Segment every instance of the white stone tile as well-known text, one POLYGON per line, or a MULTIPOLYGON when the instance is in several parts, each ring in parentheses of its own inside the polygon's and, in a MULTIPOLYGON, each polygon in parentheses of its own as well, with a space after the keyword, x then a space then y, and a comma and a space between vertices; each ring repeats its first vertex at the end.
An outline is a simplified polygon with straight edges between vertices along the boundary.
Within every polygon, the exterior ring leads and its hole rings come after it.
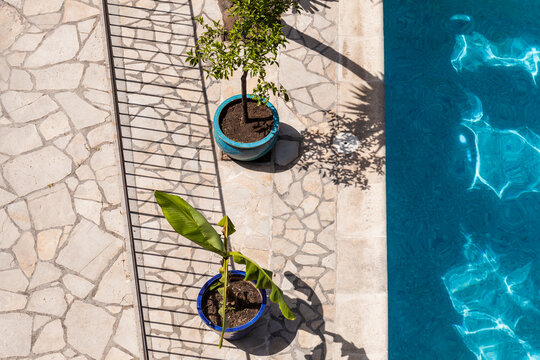
POLYGON ((0 36, 0 52, 3 52, 11 46, 19 34, 23 31, 26 21, 18 12, 15 8, 6 3, 2 2, 0 5, 0 32, 3 36, 0 36))
POLYGON ((48 13, 57 12, 61 7, 64 1, 65 0, 50 0, 46 1, 38 0, 27 0, 24 2, 23 11, 24 15, 29 16, 48 13))
POLYGON ((99 307, 76 300, 73 304, 68 312, 64 323, 67 330, 67 338, 68 342, 74 349, 95 359, 100 359, 102 356, 113 332, 113 326, 115 322, 115 318, 99 307))
POLYGON ((103 37, 103 31, 100 23, 95 27, 94 31, 90 34, 78 56, 79 61, 88 61, 97 62, 105 60, 105 41, 103 37))
POLYGON ((0 343, 0 353, 2 356, 7 358, 17 356, 25 357, 30 354, 32 334, 32 319, 29 315, 20 313, 11 313, 9 314, 0 314, 0 337, 2 340, 0 343))
POLYGON ((80 63, 64 63, 40 69, 33 70, 31 71, 35 78, 37 90, 53 90, 76 89, 79 85, 83 73, 84 65, 80 63))
POLYGON ((16 41, 11 48, 12 51, 21 51, 30 52, 35 50, 43 38, 45 34, 43 33, 37 33, 33 34, 27 33, 19 37, 16 41))
POLYGON ((83 219, 73 230, 69 237, 67 245, 61 250, 56 261, 59 264, 79 273, 84 276, 90 279, 95 280, 108 265, 110 261, 122 248, 122 242, 118 239, 107 233, 99 229, 95 224, 83 219), (89 238, 93 241, 88 241, 89 238))
POLYGON ((67 134, 71 130, 67 116, 62 112, 57 112, 47 117, 39 126, 39 130, 45 139, 49 140, 57 136, 67 134))
POLYGON ((104 91, 110 91, 110 86, 108 78, 107 68, 103 65, 91 63, 86 70, 84 76, 83 85, 89 88, 104 91))
POLYGON ((130 295, 131 284, 130 280, 129 273, 125 267, 126 266, 124 256, 120 256, 105 274, 100 284, 94 297, 95 300, 104 303, 124 305, 132 305, 132 299, 130 295))
POLYGON ((0 139, 3 139, 0 143, 0 152, 10 155, 17 155, 37 148, 43 145, 42 141, 38 133, 35 125, 30 124, 22 127, 11 127, 13 126, 0 127, 0 139))
POLYGON ((64 314, 67 308, 67 304, 64 297, 64 292, 61 287, 50 287, 42 290, 36 291, 32 293, 28 305, 27 310, 33 312, 60 317, 64 314))
POLYGON ((28 281, 25 275, 20 269, 16 268, 17 269, 6 270, 0 272, 0 289, 5 290, 12 292, 23 292, 28 286, 28 281))
MULTIPOLYGON (((9 312, 24 309, 27 303, 27 297, 26 295, 14 293, 2 290, 0 290, 0 312, 9 312)), ((2 330, 0 327, 0 333, 2 330)), ((1 347, 1 342, 0 345, 1 347)))
POLYGON ((74 295, 79 298, 85 298, 93 288, 95 286, 90 282, 82 278, 72 274, 66 274, 62 280, 68 290, 74 295))
POLYGON ((0 249, 5 249, 11 247, 19 237, 20 233, 16 226, 10 219, 8 215, 4 209, 0 207, 0 233, 3 235, 0 238, 0 249))
POLYGON ((49 146, 18 157, 4 165, 4 177, 20 196, 25 195, 35 190, 43 188, 48 185, 57 182, 66 176, 71 173, 72 161, 65 155, 53 146, 49 146))
POLYGON ((32 351, 37 354, 61 350, 65 345, 64 336, 64 332, 60 318, 54 321, 49 323, 44 327, 32 348, 32 351))
POLYGON ((57 104, 47 95, 40 93, 31 92, 27 93, 25 92, 9 91, 0 95, 1 102, 11 119, 17 122, 29 122, 40 118, 58 109, 57 104))
POLYGON ((17 198, 17 196, 5 190, 0 188, 0 206, 3 206, 11 202, 17 198))
POLYGON ((35 240, 31 232, 24 232, 21 236, 12 250, 15 255, 20 267, 27 277, 30 277, 34 271, 37 257, 34 246, 35 244, 35 240))
POLYGON ((79 49, 79 43, 76 26, 72 25, 61 25, 46 36, 41 45, 25 60, 25 66, 29 68, 35 68, 47 65, 55 64, 72 59, 76 54, 79 49))
POLYGON ((33 326, 33 330, 34 332, 41 328, 41 327, 47 323, 51 320, 51 317, 42 315, 34 315, 33 326))
POLYGON ((72 225, 76 218, 72 205, 70 194, 65 184, 59 184, 46 189, 32 195, 28 199, 28 207, 36 230, 42 230, 65 225, 72 225))
POLYGON ((83 162, 88 158, 90 154, 88 146, 84 137, 79 133, 73 137, 68 145, 65 150, 72 158, 77 167, 79 165, 83 162))
POLYGON ((109 115, 110 114, 93 106, 79 97, 78 95, 70 92, 64 92, 55 95, 55 97, 60 103, 77 129, 81 129, 104 122, 109 115))
POLYGON ((4 270, 13 268, 16 266, 16 262, 13 256, 10 254, 6 252, 0 252, 0 270, 4 270))
POLYGON ((38 255, 41 260, 50 260, 54 258, 56 254, 56 250, 61 236, 63 231, 59 229, 51 229, 39 232, 37 236, 37 247, 38 255))
POLYGON ((51 264, 47 262, 38 262, 36 266, 35 270, 32 276, 29 287, 31 289, 35 288, 44 284, 50 283, 59 279, 62 273, 60 269, 51 264))
POLYGON ((138 321, 135 315, 135 308, 130 308, 123 311, 120 321, 115 333, 114 337, 114 341, 123 348, 127 350, 132 354, 136 356, 140 355, 139 344, 139 337, 137 329, 138 321))
POLYGON ((33 90, 33 85, 32 80, 29 73, 23 70, 18 69, 14 69, 11 71, 10 82, 10 90, 33 90))
POLYGON ((88 133, 87 137, 90 147, 95 147, 102 144, 106 142, 114 142, 116 139, 116 129, 112 123, 108 122, 92 130, 88 133))
POLYGON ((93 7, 87 5, 81 2, 73 0, 66 0, 64 7, 64 14, 63 12, 62 22, 77 22, 90 17, 95 16, 99 14, 99 10, 93 7))
POLYGON ((106 229, 115 233, 124 238, 126 234, 126 224, 125 215, 121 208, 117 208, 109 211, 104 209, 103 214, 103 218, 105 225, 106 229))

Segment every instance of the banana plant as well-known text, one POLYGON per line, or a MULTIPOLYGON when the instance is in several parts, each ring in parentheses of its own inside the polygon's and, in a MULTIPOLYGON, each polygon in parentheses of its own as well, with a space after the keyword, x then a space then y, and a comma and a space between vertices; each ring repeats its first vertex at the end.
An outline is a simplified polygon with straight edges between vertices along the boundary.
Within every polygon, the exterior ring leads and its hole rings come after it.
POLYGON ((271 289, 270 300, 278 305, 284 317, 293 321, 296 317, 285 302, 282 291, 272 280, 272 272, 264 269, 240 252, 230 250, 229 236, 235 232, 235 226, 226 214, 217 224, 222 228, 222 237, 202 215, 182 198, 178 196, 155 190, 154 195, 166 219, 176 232, 197 244, 203 248, 222 257, 222 265, 219 270, 221 277, 216 286, 223 299, 219 313, 222 319, 222 330, 219 342, 219 348, 221 348, 225 332, 228 327, 225 314, 227 298, 231 293, 229 289, 229 275, 228 270, 230 260, 246 266, 246 271, 245 281, 256 281, 256 287, 260 289, 271 289))

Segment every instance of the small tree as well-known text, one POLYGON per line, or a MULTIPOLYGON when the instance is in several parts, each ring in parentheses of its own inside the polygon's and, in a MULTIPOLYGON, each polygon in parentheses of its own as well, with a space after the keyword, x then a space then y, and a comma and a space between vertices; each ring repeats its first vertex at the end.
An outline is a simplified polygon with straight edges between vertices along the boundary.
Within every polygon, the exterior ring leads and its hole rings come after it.
POLYGON ((278 50, 288 42, 282 30, 281 15, 292 8, 300 10, 296 0, 230 0, 232 5, 228 10, 231 16, 235 21, 231 30, 227 31, 219 21, 205 22, 203 18, 197 18, 198 22, 204 27, 205 31, 198 40, 196 47, 188 52, 188 60, 193 67, 201 62, 208 63, 209 67, 204 69, 208 77, 219 79, 229 79, 238 68, 242 73, 241 78, 241 85, 243 116, 243 121, 246 122, 248 118, 247 107, 247 76, 258 79, 257 85, 252 91, 254 98, 259 104, 266 103, 270 92, 281 96, 288 102, 287 90, 282 86, 266 80, 266 66, 278 65, 278 50))

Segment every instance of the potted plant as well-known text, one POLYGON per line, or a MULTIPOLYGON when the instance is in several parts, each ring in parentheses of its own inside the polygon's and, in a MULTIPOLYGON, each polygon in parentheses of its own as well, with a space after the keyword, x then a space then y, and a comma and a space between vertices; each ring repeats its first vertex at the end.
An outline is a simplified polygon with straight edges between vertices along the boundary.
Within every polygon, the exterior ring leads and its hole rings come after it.
POLYGON ((217 225, 222 227, 222 238, 207 220, 196 210, 180 197, 155 190, 154 195, 166 219, 175 231, 207 250, 215 253, 222 257, 222 264, 217 275, 213 277, 202 287, 197 300, 197 309, 200 317, 207 325, 220 333, 219 348, 222 346, 223 338, 234 340, 243 337, 252 329, 252 325, 260 318, 266 306, 266 289, 272 290, 269 299, 278 305, 285 318, 294 320, 295 316, 285 302, 282 291, 272 280, 273 273, 264 269, 240 252, 230 251, 229 238, 235 231, 234 225, 226 215, 217 225), (235 263, 245 265, 245 271, 229 270, 229 263, 232 259, 235 263))
POLYGON ((214 134, 217 143, 227 155, 235 159, 249 161, 262 156, 268 152, 276 142, 279 125, 279 119, 276 109, 268 100, 270 92, 283 98, 288 101, 286 89, 282 86, 266 80, 266 66, 278 65, 278 49, 286 44, 287 40, 282 30, 283 26, 280 21, 282 14, 292 8, 300 10, 296 0, 230 0, 231 6, 227 9, 228 15, 223 18, 233 19, 233 24, 228 23, 226 28, 219 21, 205 22, 202 17, 197 19, 205 31, 198 40, 197 45, 188 52, 188 60, 193 67, 201 62, 209 66, 202 67, 209 77, 216 79, 229 79, 237 70, 241 72, 241 93, 226 100, 218 107, 213 120, 214 134), (250 94, 247 93, 247 76, 257 79, 257 84, 250 94))

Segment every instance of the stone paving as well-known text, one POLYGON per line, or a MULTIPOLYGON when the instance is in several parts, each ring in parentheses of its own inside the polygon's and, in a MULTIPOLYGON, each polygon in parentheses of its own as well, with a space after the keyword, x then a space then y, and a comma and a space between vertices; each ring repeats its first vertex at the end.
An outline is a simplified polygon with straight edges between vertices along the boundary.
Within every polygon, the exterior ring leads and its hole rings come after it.
POLYGON ((126 250, 126 237, 120 173, 111 104, 110 85, 105 58, 104 32, 100 1, 50 0, 0 0, 0 165, 0 358, 76 359, 122 359, 139 358, 139 326, 135 319, 132 284, 126 250))
POLYGON ((270 359, 387 359, 387 349, 383 73, 382 62, 382 4, 369 1, 301 1, 304 13, 285 15, 289 45, 280 54, 281 68, 271 74, 290 90, 292 102, 273 99, 282 123, 279 142, 271 155, 253 164, 241 164, 223 159, 210 140, 209 117, 223 99, 238 93, 239 78, 221 82, 202 80, 200 69, 185 66, 185 52, 194 44, 192 14, 219 20, 221 16, 216 0, 196 1, 108 0, 124 161, 129 202, 121 206, 121 188, 107 74, 99 2, 12 0, 2 6, 12 26, 0 29, 3 67, 0 98, 3 108, 0 131, 2 172, 0 196, 2 232, 0 262, 7 276, 0 276, 0 295, 9 306, 0 310, 0 331, 8 341, 0 343, 0 355, 30 358, 103 358, 116 359, 143 358, 137 341, 146 339, 150 358, 270 359), (217 349, 217 335, 207 330, 196 315, 194 299, 203 283, 218 270, 218 259, 197 249, 170 230, 153 201, 152 188, 183 195, 215 223, 225 211, 238 227, 232 245, 274 272, 299 319, 285 322, 274 305, 259 323, 252 336, 217 349), (128 278, 131 266, 124 220, 126 205, 131 219, 144 321, 144 337, 137 333, 140 327, 133 307, 135 288, 128 278), (27 37, 36 44, 31 48, 17 44, 27 37))

